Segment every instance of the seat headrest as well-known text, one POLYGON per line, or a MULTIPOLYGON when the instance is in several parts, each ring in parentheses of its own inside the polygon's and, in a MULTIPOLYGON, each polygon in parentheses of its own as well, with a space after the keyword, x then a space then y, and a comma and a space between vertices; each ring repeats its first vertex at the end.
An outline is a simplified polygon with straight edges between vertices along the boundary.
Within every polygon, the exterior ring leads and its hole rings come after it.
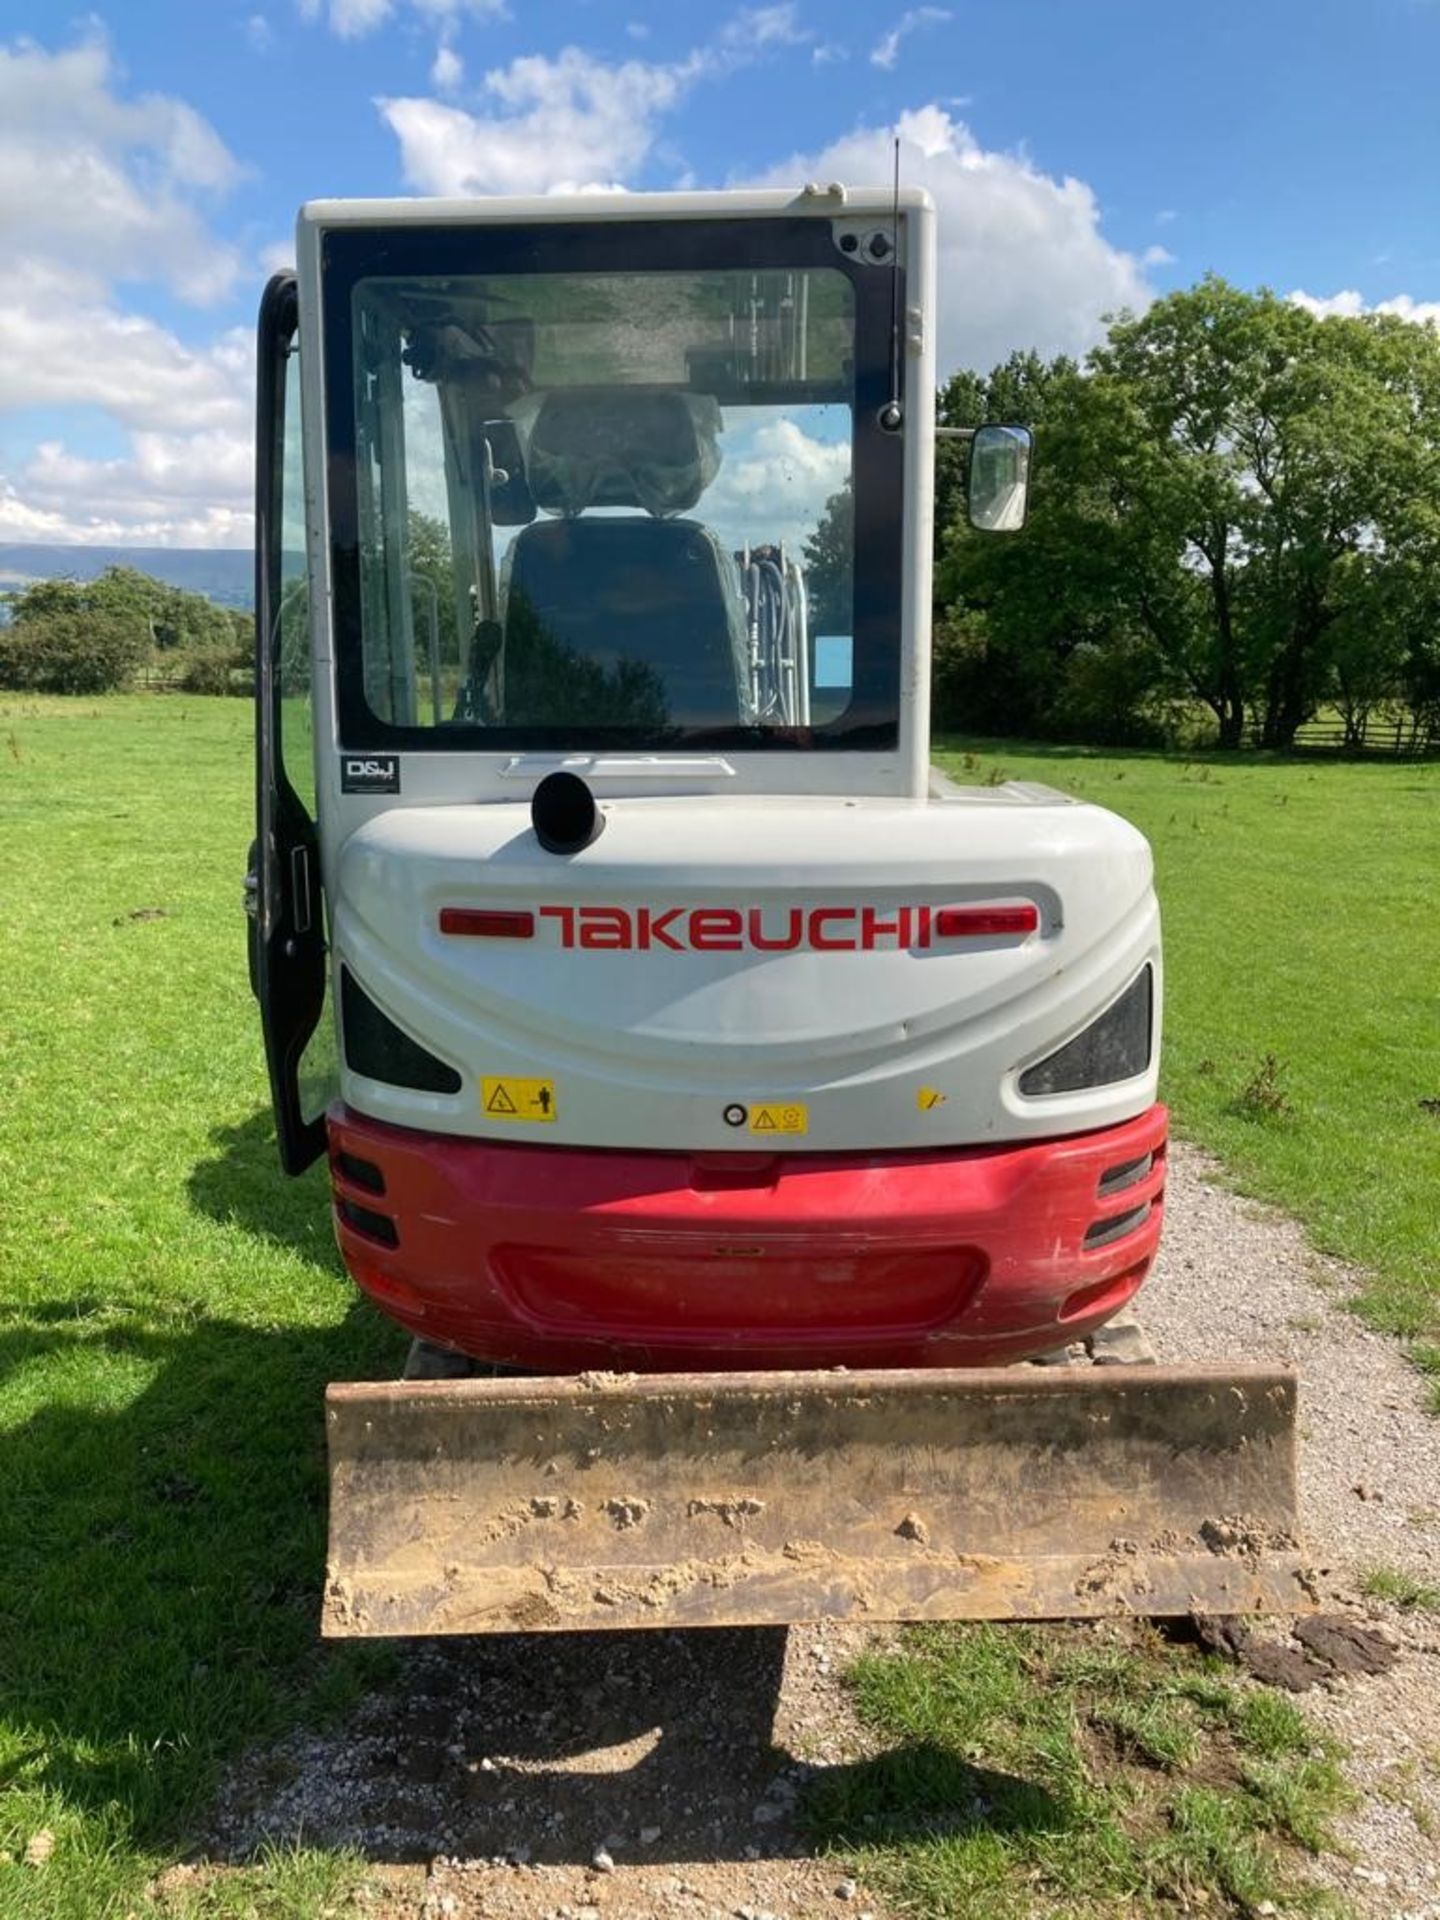
POLYGON ((533 497, 540 508, 572 518, 591 507, 638 507, 659 518, 690 510, 718 472, 721 458, 717 442, 721 424, 718 404, 712 397, 667 390, 610 388, 553 390, 545 394, 530 434, 528 476, 533 497))

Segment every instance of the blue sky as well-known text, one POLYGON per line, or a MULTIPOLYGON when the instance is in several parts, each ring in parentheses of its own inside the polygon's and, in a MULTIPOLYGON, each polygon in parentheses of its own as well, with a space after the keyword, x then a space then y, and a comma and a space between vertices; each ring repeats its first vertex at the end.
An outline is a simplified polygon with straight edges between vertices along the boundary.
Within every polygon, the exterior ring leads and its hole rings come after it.
POLYGON ((1145 0, 973 0, 909 7, 886 0, 728 7, 644 0, 129 0, 70 17, 40 0, 0 0, 0 539, 243 545, 249 536, 251 323, 265 272, 287 258, 295 206, 314 195, 551 190, 603 181, 632 188, 886 177, 891 133, 901 131, 906 176, 930 186, 942 214, 942 357, 987 366, 1014 346, 1081 352, 1098 337, 1102 316, 1211 271, 1348 311, 1381 304, 1440 318, 1440 0, 1211 0, 1205 8, 1145 0))

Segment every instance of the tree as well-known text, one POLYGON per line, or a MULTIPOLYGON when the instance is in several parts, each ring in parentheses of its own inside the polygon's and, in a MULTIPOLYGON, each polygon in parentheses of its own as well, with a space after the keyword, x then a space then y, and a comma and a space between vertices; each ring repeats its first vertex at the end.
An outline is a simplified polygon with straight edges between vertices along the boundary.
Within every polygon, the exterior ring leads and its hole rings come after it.
POLYGON ((1139 536, 1154 531, 1115 512, 1109 479, 1128 426, 1114 390, 1085 377, 1065 358, 1046 365, 1029 356, 1015 357, 988 378, 949 384, 940 406, 957 425, 1002 418, 1038 428, 1029 525, 1021 534, 999 538, 973 532, 967 524, 962 486, 942 538, 937 584, 943 609, 936 645, 936 711, 941 724, 1121 742, 1153 737, 1155 722, 1146 709, 1162 668, 1121 588, 1129 572, 1145 559, 1139 536))
POLYGON ((203 595, 179 589, 128 566, 112 565, 82 590, 87 603, 97 610, 145 623, 152 645, 162 654, 228 647, 233 643, 230 615, 203 595))
POLYGON ((803 555, 811 635, 847 635, 853 631, 854 504, 851 480, 848 475, 842 487, 828 499, 817 527, 803 544, 803 555))
MULTIPOLYGON (((987 423, 1037 427, 1043 426, 1062 386, 1078 372, 1075 363, 1064 355, 1047 364, 1035 351, 1014 353, 987 376, 963 370, 951 376, 937 397, 937 426, 968 429, 987 423)), ((947 529, 965 523, 969 452, 964 442, 938 438, 935 459, 935 501, 936 555, 938 561, 947 529)))
POLYGON ((146 635, 135 623, 109 613, 77 613, 51 607, 0 627, 0 688, 67 694, 98 694, 122 689, 129 684, 148 653, 146 635))
POLYGON ((441 661, 458 663, 455 571, 450 530, 444 521, 411 508, 408 517, 407 562, 412 586, 413 614, 417 643, 428 646, 431 618, 435 618, 441 661))
POLYGON ((1285 749, 1321 703, 1338 699, 1354 727, 1405 678, 1409 661, 1418 691, 1437 610, 1429 588, 1440 553, 1440 335, 1392 318, 1319 317, 1267 293, 1247 294, 1213 278, 1158 302, 1144 316, 1118 318, 1085 369, 1013 360, 988 378, 958 376, 941 395, 941 410, 976 416, 1029 406, 1041 425, 1030 528, 1015 540, 982 542, 969 534, 953 497, 941 543, 940 602, 952 618, 984 616, 991 681, 1009 687, 1025 724, 1067 732, 1103 688, 1115 724, 1128 724, 1170 701, 1201 701, 1213 712, 1220 744, 1235 748, 1252 725, 1264 745, 1285 749))
MULTIPOLYGON (((235 652, 235 615, 200 595, 176 588, 127 566, 111 565, 92 581, 60 578, 37 581, 11 596, 5 673, 44 674, 54 691, 101 692, 126 683, 153 655, 181 682, 210 687, 227 681, 235 652)), ((42 681, 33 678, 5 683, 40 687, 42 681)))
POLYGON ((1288 748, 1301 724, 1335 691, 1337 628, 1361 579, 1378 588, 1391 558, 1386 526, 1398 525, 1427 465, 1433 473, 1440 342, 1427 330, 1346 317, 1319 318, 1266 292, 1249 296, 1212 277, 1187 292, 1168 296, 1141 319, 1112 326, 1108 345, 1091 359, 1096 375, 1120 382, 1134 398, 1139 423, 1161 450, 1159 491, 1138 489, 1131 509, 1164 513, 1183 541, 1179 560, 1205 583, 1209 633, 1201 654, 1171 653, 1218 716, 1222 745, 1238 744, 1246 712, 1254 718, 1263 745, 1288 748))

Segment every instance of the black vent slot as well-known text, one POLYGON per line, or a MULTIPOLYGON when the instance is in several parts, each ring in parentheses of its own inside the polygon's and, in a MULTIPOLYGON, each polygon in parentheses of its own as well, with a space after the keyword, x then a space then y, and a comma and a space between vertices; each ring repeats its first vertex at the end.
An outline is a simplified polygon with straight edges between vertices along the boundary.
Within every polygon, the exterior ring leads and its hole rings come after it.
POLYGON ((1151 1212, 1151 1204, 1148 1200, 1139 1206, 1127 1212, 1093 1224, 1086 1232, 1083 1243, 1083 1251, 1092 1251, 1118 1240, 1141 1226, 1148 1218, 1151 1212))
POLYGON ((398 1248, 399 1238, 395 1222, 386 1215, 360 1205, 342 1197, 337 1200, 337 1210, 343 1222, 357 1232, 388 1248, 398 1248))
POLYGON ((385 1015, 360 987, 346 967, 341 969, 342 1019, 345 1058, 350 1070, 382 1083, 430 1092, 452 1094, 461 1091, 462 1077, 456 1070, 427 1051, 385 1015))
POLYGON ((1097 1191, 1099 1198, 1106 1199, 1135 1185, 1148 1176, 1154 1164, 1154 1152, 1148 1152, 1142 1156, 1110 1168, 1101 1176, 1097 1191))
POLYGON ((374 1163, 342 1150, 336 1157, 336 1170, 346 1182, 378 1196, 385 1194, 385 1180, 381 1168, 374 1163))

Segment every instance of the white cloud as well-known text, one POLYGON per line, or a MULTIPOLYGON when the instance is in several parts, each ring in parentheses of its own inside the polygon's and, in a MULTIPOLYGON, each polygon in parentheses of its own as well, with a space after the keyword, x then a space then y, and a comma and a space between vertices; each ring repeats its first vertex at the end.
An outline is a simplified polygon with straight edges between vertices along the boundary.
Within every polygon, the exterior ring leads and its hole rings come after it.
POLYGON ((494 103, 492 112, 468 113, 429 97, 381 97, 375 104, 400 143, 404 179, 421 192, 445 195, 536 193, 621 184, 653 153, 658 119, 678 105, 696 82, 724 78, 777 50, 809 43, 815 37, 801 26, 794 3, 743 9, 722 22, 709 41, 677 62, 659 63, 633 59, 612 65, 572 45, 553 55, 527 55, 485 74, 482 88, 494 103))
POLYGON ((1341 316, 1353 317, 1369 313, 1391 314, 1412 322, 1440 326, 1440 301, 1418 301, 1408 294, 1399 294, 1375 303, 1367 303, 1357 289, 1346 289, 1329 296, 1314 296, 1301 289, 1295 289, 1287 297, 1291 303, 1304 308, 1318 317, 1341 316))
POLYGON ((261 13, 252 13, 245 22, 244 29, 247 42, 253 51, 260 54, 268 53, 274 43, 274 31, 267 17, 261 13))
POLYGON ((375 31, 392 16, 408 7, 430 24, 453 25, 466 15, 479 19, 503 19, 509 17, 506 0, 298 0, 301 17, 309 22, 323 17, 332 31, 342 39, 362 38, 375 31))
MULTIPOLYGON (((1144 260, 1106 240, 1093 190, 1081 180, 1044 174, 1025 155, 984 150, 962 122, 934 103, 901 116, 902 178, 928 188, 940 209, 941 270, 939 364, 943 375, 964 364, 987 368, 1017 348, 1082 354, 1102 336, 1104 314, 1150 303, 1144 260)), ((733 69, 734 51, 727 29, 708 46, 671 66, 631 61, 611 66, 573 47, 552 58, 533 56, 488 73, 483 84, 496 110, 476 115, 432 99, 389 99, 378 105, 400 142, 405 179, 421 192, 455 195, 552 191, 594 182, 628 184, 656 151, 659 125, 695 83, 733 69)), ((893 133, 886 129, 859 129, 817 153, 793 155, 749 184, 787 187, 811 179, 883 184, 891 178, 893 133)), ((772 34, 799 33, 792 14, 785 9, 764 11, 772 34)))
POLYGON ((108 544, 245 546, 251 538, 252 449, 249 436, 220 433, 177 434, 137 432, 130 457, 101 461, 78 458, 53 441, 41 445, 14 485, 0 478, 0 539, 108 544))
POLYGON ((628 61, 613 67, 571 46, 554 58, 528 55, 486 75, 483 84, 500 111, 478 116, 428 98, 383 98, 376 104, 399 141, 406 182, 423 192, 446 195, 548 192, 578 185, 618 181, 639 166, 651 149, 657 116, 676 103, 694 75, 694 67, 628 61))
POLYGON ((727 409, 721 443, 722 465, 700 509, 705 521, 730 549, 773 541, 796 549, 814 532, 829 498, 842 487, 850 471, 849 421, 842 408, 814 409, 814 433, 806 432, 806 424, 777 409, 727 409), (827 427, 832 437, 826 439, 818 429, 827 427))
POLYGON ((391 11, 391 0, 331 0, 328 15, 331 28, 342 38, 362 37, 377 28, 391 11))
MULTIPOLYGON (((249 531, 252 348, 248 328, 196 345, 124 305, 115 288, 125 280, 156 280, 194 301, 222 292, 248 264, 211 232, 206 207, 241 171, 211 127, 180 100, 126 93, 100 40, 50 56, 27 43, 0 51, 0 227, 7 235, 6 273, 0 281, 0 409, 75 406, 101 410, 130 437, 121 457, 86 459, 58 436, 0 479, 0 538, 244 543, 249 531)), ((991 364, 1017 346, 1080 353, 1099 336, 1104 311, 1148 302, 1142 261, 1108 244, 1090 188, 1044 174, 1023 156, 985 151, 961 122, 933 104, 901 118, 903 178, 927 186, 941 207, 941 368, 991 364)), ((810 44, 793 6, 777 5, 734 16, 679 62, 603 62, 577 49, 516 60, 484 77, 487 111, 473 115, 437 99, 382 101, 411 184, 432 192, 521 192, 595 181, 629 182, 656 153, 660 127, 695 85, 727 75, 775 50, 810 44)), ((842 476, 840 448, 778 418, 732 436, 713 507, 742 528, 763 507, 770 537, 802 539, 842 476)), ((769 170, 765 185, 840 177, 856 184, 889 180, 891 133, 867 128, 769 170)), ((405 5, 437 28, 442 54, 459 14, 497 11, 489 0, 308 0, 311 14, 353 34, 377 8, 405 5)), ((290 263, 288 242, 264 249, 267 267, 290 263)), ((1430 311, 1398 298, 1387 310, 1430 311)))
POLYGON ((27 42, 0 48, 0 221, 7 261, 33 254, 74 265, 97 277, 163 280, 188 300, 207 301, 228 293, 240 268, 239 256, 211 234, 196 201, 231 187, 242 171, 208 123, 182 102, 155 93, 128 100, 118 96, 109 49, 94 39, 53 55, 27 42))
POLYGON ((253 350, 248 329, 231 329, 202 351, 186 347, 170 332, 148 318, 122 310, 75 275, 34 261, 13 263, 5 275, 0 308, 0 409, 73 405, 100 408, 127 428, 182 432, 248 428, 253 350))
POLYGON ((124 306, 114 291, 120 282, 159 282, 193 304, 229 292, 244 264, 239 251, 218 241, 206 219, 206 203, 238 180, 241 170, 213 129, 184 102, 157 94, 129 96, 121 86, 104 39, 93 36, 53 54, 26 40, 0 49, 0 229, 5 239, 4 273, 0 278, 0 413, 37 409, 98 411, 128 435, 128 454, 96 462, 74 454, 59 437, 46 441, 18 471, 0 472, 0 538, 111 541, 240 541, 248 537, 253 349, 248 329, 227 331, 202 346, 187 345, 169 328, 124 306))
POLYGON ((1176 255, 1162 245, 1153 244, 1146 247, 1140 257, 1143 266, 1160 266, 1176 264, 1176 255))
POLYGON ((464 76, 464 62, 449 44, 442 43, 437 49, 430 73, 431 82, 439 92, 455 92, 461 84, 464 76))
POLYGON ((886 70, 893 69, 896 65, 902 40, 918 30, 950 21, 954 17, 950 10, 929 4, 906 10, 890 30, 883 35, 869 55, 872 64, 886 70))
POLYGON ((717 47, 749 53, 766 47, 808 44, 815 38, 814 34, 800 25, 797 6, 793 4, 780 4, 742 10, 723 25, 716 37, 717 47))
POLYGON ((1046 175, 1022 155, 985 150, 965 126, 934 104, 903 114, 896 129, 862 129, 816 153, 793 156, 750 183, 779 186, 809 179, 841 180, 854 185, 888 183, 893 171, 893 137, 900 136, 902 181, 929 189, 939 212, 939 371, 942 379, 960 366, 987 370, 1016 349, 1034 349, 1045 355, 1083 353, 1103 336, 1102 315, 1123 308, 1144 308, 1153 296, 1139 261, 1104 238, 1095 193, 1083 181, 1046 175))

